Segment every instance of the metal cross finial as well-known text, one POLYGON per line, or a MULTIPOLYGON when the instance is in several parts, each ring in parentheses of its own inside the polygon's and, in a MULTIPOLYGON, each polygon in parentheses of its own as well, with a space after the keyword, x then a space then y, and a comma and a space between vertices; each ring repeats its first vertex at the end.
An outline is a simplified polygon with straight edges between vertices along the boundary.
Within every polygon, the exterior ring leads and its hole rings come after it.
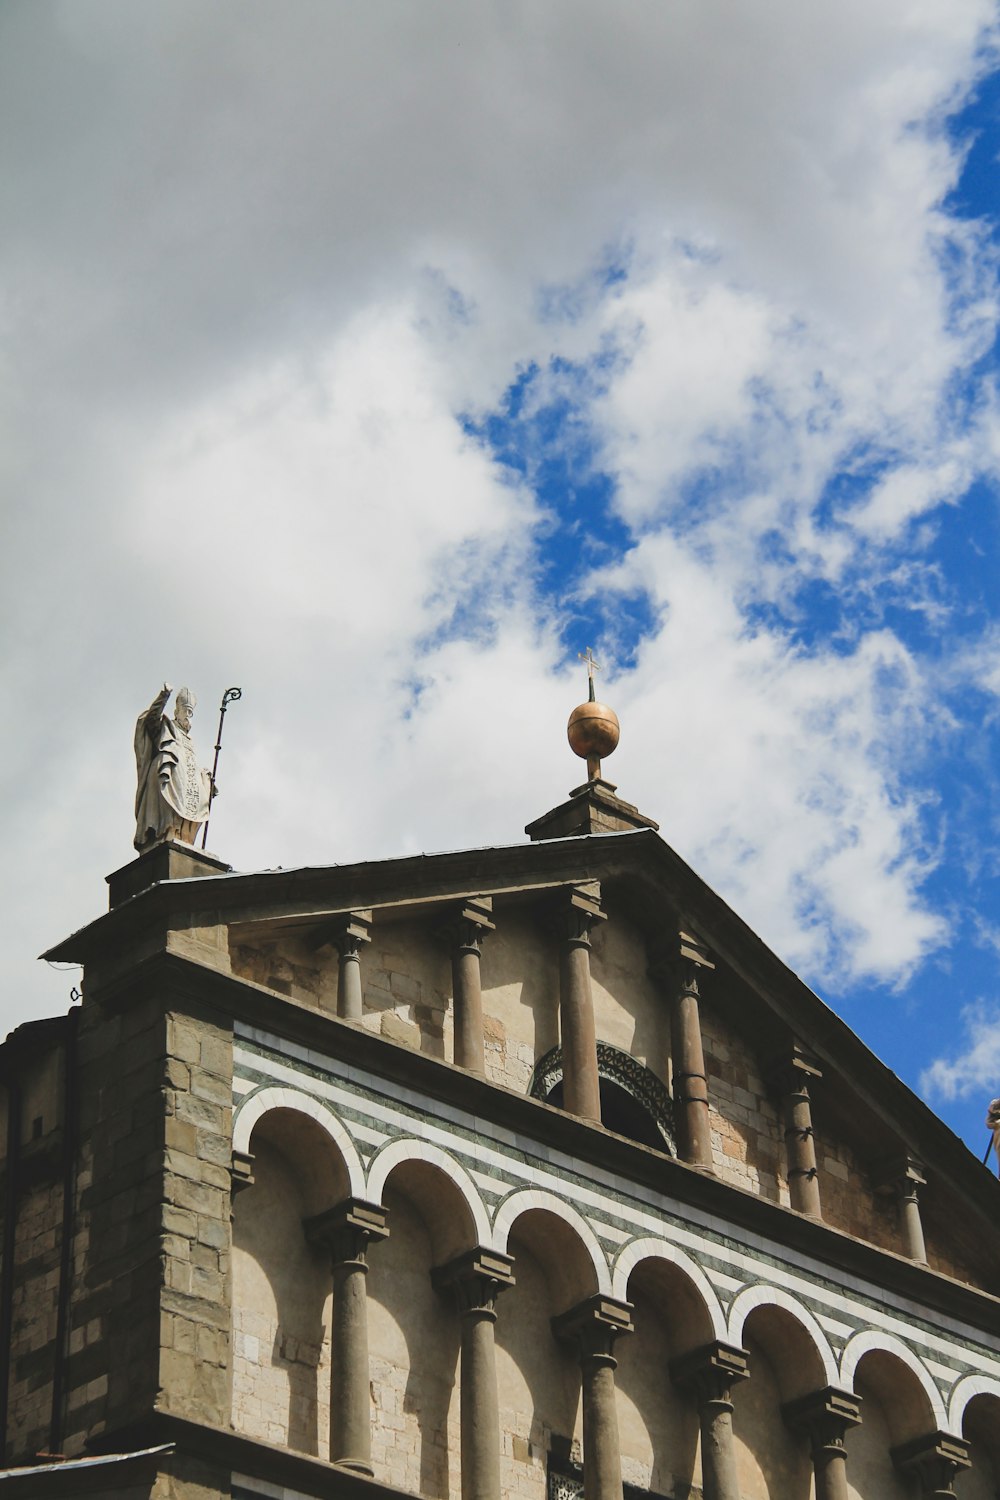
POLYGON ((596 698, 594 680, 594 675, 595 671, 601 670, 600 664, 595 659, 592 652, 592 648, 588 646, 585 653, 578 653, 578 658, 586 663, 588 672, 589 694, 590 701, 595 701, 596 698))

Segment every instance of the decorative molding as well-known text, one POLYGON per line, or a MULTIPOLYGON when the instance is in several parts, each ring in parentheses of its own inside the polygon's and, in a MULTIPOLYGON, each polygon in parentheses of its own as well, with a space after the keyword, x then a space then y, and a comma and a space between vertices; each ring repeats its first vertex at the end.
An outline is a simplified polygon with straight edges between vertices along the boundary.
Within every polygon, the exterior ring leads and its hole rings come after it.
MULTIPOLYGON (((665 1144, 668 1154, 676 1157, 677 1149, 673 1107, 669 1092, 661 1081, 646 1067, 628 1054, 606 1042, 597 1041, 598 1078, 614 1082, 633 1098, 650 1116, 665 1144)), ((527 1091, 531 1097, 546 1101, 563 1078, 563 1057, 561 1045, 546 1052, 536 1065, 527 1091)))

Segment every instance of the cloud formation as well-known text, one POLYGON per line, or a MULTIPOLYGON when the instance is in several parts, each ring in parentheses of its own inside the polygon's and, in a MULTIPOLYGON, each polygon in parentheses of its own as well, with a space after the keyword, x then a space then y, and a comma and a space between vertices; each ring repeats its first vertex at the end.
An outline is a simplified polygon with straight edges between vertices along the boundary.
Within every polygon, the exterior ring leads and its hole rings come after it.
POLYGON ((562 735, 580 687, 572 652, 593 643, 625 733, 609 772, 775 947, 816 981, 901 983, 953 930, 954 913, 925 894, 943 840, 928 757, 964 726, 948 693, 971 680, 995 692, 995 636, 979 625, 945 665, 904 622, 951 617, 931 553, 938 515, 995 468, 1000 428, 982 362, 996 331, 995 261, 985 232, 948 209, 963 155, 944 123, 985 69, 994 9, 986 0, 717 9, 696 0, 631 5, 628 24, 599 3, 509 6, 190 3, 32 0, 0 18, 0 162, 7 185, 3 392, 11 517, 4 565, 5 697, 20 709, 0 730, 18 884, 6 904, 7 1019, 54 1008, 52 980, 32 977, 29 956, 95 913, 99 877, 130 858, 131 724, 165 675, 199 690, 198 741, 208 750, 215 699, 233 681, 245 690, 230 722, 212 843, 239 867, 337 860, 514 838, 579 777, 562 735), (495 439, 498 413, 520 463, 495 439))

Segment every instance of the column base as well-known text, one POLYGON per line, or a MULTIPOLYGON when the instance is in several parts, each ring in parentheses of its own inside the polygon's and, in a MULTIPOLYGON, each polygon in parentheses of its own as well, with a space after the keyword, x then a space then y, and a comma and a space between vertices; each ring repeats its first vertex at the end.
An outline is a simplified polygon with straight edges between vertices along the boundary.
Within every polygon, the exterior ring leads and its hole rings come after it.
POLYGON ((371 1463, 362 1459, 343 1458, 333 1461, 335 1467, 362 1474, 370 1478, 374 1478, 374 1470, 371 1463))

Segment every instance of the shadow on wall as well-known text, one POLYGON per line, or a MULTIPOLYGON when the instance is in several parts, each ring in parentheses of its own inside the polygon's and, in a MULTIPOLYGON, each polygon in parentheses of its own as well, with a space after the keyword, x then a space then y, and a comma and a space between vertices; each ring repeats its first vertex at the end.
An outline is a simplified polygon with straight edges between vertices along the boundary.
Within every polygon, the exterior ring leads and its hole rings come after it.
POLYGON ((675 1387, 669 1374, 670 1361, 708 1343, 712 1337, 711 1320, 698 1293, 677 1266, 650 1259, 635 1266, 628 1281, 628 1301, 633 1304, 634 1333, 617 1341, 615 1351, 619 1363, 616 1378, 624 1476, 639 1487, 661 1495, 688 1494, 688 1487, 701 1483, 698 1461, 699 1426, 695 1404, 675 1387))
POLYGON ((236 1195, 233 1217, 233 1342, 234 1356, 233 1425, 237 1430, 320 1457, 328 1454, 329 1362, 332 1279, 329 1254, 305 1241, 302 1219, 330 1208, 347 1194, 347 1174, 329 1138, 312 1119, 293 1110, 281 1109, 264 1114, 253 1131, 254 1184, 236 1195))
POLYGON ((967 1407, 963 1423, 963 1434, 969 1443, 970 1469, 961 1473, 955 1487, 959 1500, 994 1500, 1000 1490, 1000 1397, 986 1394, 974 1397, 967 1407))
POLYGON ((438 1167, 413 1160, 399 1163, 389 1174, 382 1198, 389 1212, 390 1238, 372 1251, 368 1281, 369 1331, 373 1381, 373 1462, 376 1479, 441 1500, 460 1494, 458 1364, 460 1341, 459 1315, 453 1299, 432 1289, 431 1271, 476 1244, 472 1215, 457 1188, 438 1167))

